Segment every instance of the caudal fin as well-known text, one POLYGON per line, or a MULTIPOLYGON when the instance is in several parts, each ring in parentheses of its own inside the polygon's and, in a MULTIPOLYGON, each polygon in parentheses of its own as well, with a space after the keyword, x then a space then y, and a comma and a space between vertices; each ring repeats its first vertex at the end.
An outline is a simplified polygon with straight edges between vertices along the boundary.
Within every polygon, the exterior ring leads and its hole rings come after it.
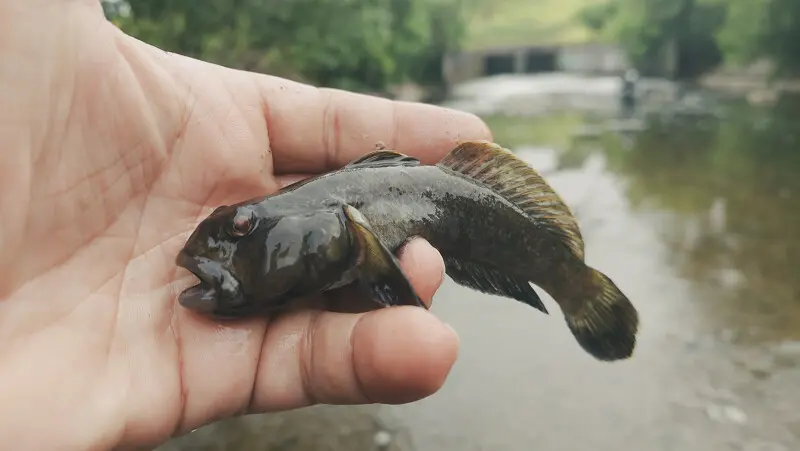
POLYGON ((569 328, 582 348, 599 360, 610 361, 629 358, 633 353, 635 347, 639 321, 636 309, 628 299, 610 279, 602 273, 587 266, 586 282, 582 285, 586 287, 582 292, 581 298, 571 300, 570 305, 577 307, 570 312, 565 311, 565 317, 569 328))

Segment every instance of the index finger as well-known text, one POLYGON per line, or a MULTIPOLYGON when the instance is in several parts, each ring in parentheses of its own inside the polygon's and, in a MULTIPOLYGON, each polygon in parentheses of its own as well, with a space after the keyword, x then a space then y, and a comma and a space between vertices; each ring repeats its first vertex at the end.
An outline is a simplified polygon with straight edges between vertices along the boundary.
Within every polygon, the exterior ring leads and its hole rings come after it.
POLYGON ((485 123, 473 114, 427 104, 397 101, 333 89, 319 88, 274 77, 260 75, 258 83, 276 174, 315 173, 336 169, 357 157, 373 150, 376 143, 382 142, 389 148, 420 159, 424 163, 435 163, 459 143, 468 140, 492 140, 491 134, 485 123))

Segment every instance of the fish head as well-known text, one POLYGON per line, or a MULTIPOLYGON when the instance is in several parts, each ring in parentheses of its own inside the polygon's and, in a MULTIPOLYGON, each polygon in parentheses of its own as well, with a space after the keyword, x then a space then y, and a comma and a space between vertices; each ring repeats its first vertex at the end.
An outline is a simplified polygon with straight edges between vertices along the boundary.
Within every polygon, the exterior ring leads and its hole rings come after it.
POLYGON ((298 212, 271 213, 269 203, 258 205, 243 204, 219 207, 198 225, 177 257, 176 263, 194 273, 202 282, 179 295, 179 303, 186 308, 219 317, 239 317, 256 311, 279 307, 291 297, 306 295, 336 283, 353 259, 351 235, 340 210, 314 210, 298 212))
POLYGON ((252 260, 258 261, 259 239, 263 240, 266 233, 262 220, 255 205, 240 204, 236 205, 218 207, 206 218, 200 222, 176 257, 176 264, 190 271, 200 280, 199 284, 189 288, 180 294, 178 301, 184 307, 202 313, 217 316, 238 316, 238 312, 249 308, 247 296, 253 281, 252 260))

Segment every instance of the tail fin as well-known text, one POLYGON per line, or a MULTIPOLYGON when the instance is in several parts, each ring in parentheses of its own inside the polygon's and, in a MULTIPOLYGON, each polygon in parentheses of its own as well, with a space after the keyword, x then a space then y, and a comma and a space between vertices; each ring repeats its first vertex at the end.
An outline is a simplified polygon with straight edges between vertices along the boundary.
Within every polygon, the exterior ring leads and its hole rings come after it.
MULTIPOLYGON (((563 292, 564 296, 553 296, 562 308, 569 328, 581 346, 597 359, 608 361, 624 359, 631 356, 635 347, 638 324, 638 315, 633 305, 608 277, 597 271, 584 265, 584 243, 577 221, 564 201, 536 170, 508 150, 488 141, 468 141, 460 144, 441 160, 437 166, 487 186, 523 211, 538 226, 537 235, 548 244, 561 244, 552 247, 558 255, 564 255, 561 249, 565 248, 575 259, 568 262, 569 276, 559 275, 557 270, 533 278, 532 282, 552 294, 563 292), (583 281, 573 282, 574 273, 586 275, 583 281), (570 278, 560 278, 553 281, 552 276, 570 278)), ((449 259, 446 263, 448 274, 457 282, 481 291, 514 298, 545 311, 544 306, 530 287, 528 281, 502 274, 492 269, 449 259)))
POLYGON ((570 299, 567 304, 577 307, 564 312, 567 324, 581 347, 599 360, 610 361, 631 358, 635 347, 639 321, 637 311, 629 300, 609 278, 599 271, 587 266, 586 279, 582 285, 586 289, 580 290, 579 299, 570 299))

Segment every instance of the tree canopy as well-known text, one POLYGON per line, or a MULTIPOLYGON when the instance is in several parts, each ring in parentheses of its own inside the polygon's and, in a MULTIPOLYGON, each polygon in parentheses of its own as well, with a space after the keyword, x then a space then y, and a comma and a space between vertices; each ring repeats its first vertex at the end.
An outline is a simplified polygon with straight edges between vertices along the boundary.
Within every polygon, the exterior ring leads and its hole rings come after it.
POLYGON ((163 49, 231 67, 274 74, 322 85, 358 90, 381 90, 391 83, 410 81, 426 84, 441 83, 441 58, 444 52, 457 47, 463 34, 462 0, 206 0, 200 8, 195 0, 103 0, 106 15, 126 33, 163 49))
POLYGON ((800 2, 793 0, 756 1, 752 0, 608 0, 590 5, 581 12, 580 17, 585 25, 623 44, 637 66, 645 71, 662 70, 658 65, 663 52, 674 50, 678 56, 675 74, 678 78, 693 78, 725 62, 745 64, 761 58, 769 58, 777 69, 776 75, 796 75, 800 70, 800 20, 800 2))
MULTIPOLYGON (((194 0, 102 0, 107 16, 128 34, 164 49, 235 68, 268 73, 321 85, 363 91, 383 91, 392 83, 413 82, 425 85, 443 85, 442 58, 445 53, 460 48, 469 20, 472 27, 481 26, 486 8, 506 8, 504 17, 512 17, 522 3, 494 0, 205 0, 200 8, 194 0)), ((746 64, 758 59, 768 59, 776 66, 776 75, 794 76, 800 72, 800 0, 585 0, 587 5, 577 19, 601 37, 622 43, 637 68, 645 74, 671 72, 679 79, 695 78, 723 63, 746 64), (677 56, 674 67, 663 67, 669 53, 677 56)))

